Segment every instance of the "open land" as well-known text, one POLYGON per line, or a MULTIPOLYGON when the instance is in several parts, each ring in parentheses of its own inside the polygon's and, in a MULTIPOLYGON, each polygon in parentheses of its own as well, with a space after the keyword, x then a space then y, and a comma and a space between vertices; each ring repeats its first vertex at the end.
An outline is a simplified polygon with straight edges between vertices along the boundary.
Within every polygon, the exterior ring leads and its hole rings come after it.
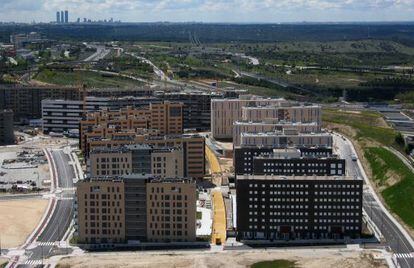
POLYGON ((0 213, 1 217, 0 226, 1 239, 3 248, 13 248, 22 245, 39 223, 45 211, 49 201, 43 199, 35 200, 29 200, 5 201, 0 201, 0 213))
POLYGON ((80 257, 72 257, 61 260, 57 267, 62 268, 101 267, 144 267, 148 268, 165 267, 204 267, 208 268, 223 267, 249 267, 258 262, 279 260, 281 259, 295 262, 295 267, 318 268, 322 267, 326 268, 335 267, 352 268, 356 267, 369 268, 377 268, 388 267, 381 261, 376 261, 369 252, 364 252, 346 251, 340 252, 333 250, 282 250, 265 252, 261 251, 254 252, 233 252, 196 254, 198 253, 167 254, 155 253, 114 253, 102 255, 98 254, 90 254, 80 257))

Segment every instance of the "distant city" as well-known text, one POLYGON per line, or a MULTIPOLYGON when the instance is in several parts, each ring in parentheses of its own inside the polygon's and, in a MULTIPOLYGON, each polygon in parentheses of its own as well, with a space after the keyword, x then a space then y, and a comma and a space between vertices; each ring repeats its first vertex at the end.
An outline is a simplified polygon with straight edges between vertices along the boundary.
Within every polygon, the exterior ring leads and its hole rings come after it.
MULTIPOLYGON (((116 21, 112 18, 106 19, 95 20, 88 18, 82 18, 78 17, 76 20, 76 23, 121 23, 120 19, 116 21)), ((57 11, 56 14, 56 18, 55 23, 58 24, 66 24, 70 23, 69 20, 69 11, 67 10, 63 11, 57 11)))

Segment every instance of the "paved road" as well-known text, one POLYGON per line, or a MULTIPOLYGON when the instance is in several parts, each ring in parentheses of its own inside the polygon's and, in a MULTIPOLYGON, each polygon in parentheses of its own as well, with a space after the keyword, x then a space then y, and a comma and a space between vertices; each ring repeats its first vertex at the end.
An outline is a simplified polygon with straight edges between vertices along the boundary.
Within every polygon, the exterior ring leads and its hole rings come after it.
POLYGON ((26 194, 8 195, 0 195, 0 201, 11 201, 15 200, 32 199, 41 199, 42 197, 42 193, 35 193, 33 194, 26 194))
MULTIPOLYGON (((56 246, 63 238, 70 225, 73 215, 74 190, 69 188, 73 188, 73 179, 75 175, 72 165, 69 164, 70 158, 61 150, 56 150, 51 153, 55 163, 58 179, 58 188, 62 189, 61 193, 57 194, 56 208, 47 225, 36 241, 38 246, 25 250, 28 257, 26 265, 36 266, 42 264, 42 259, 47 258, 55 254, 57 249, 56 246)), ((24 267, 22 264, 20 267, 24 267)))
POLYGON ((88 47, 95 48, 96 48, 96 52, 87 58, 83 60, 84 62, 97 61, 98 61, 106 57, 110 52, 110 50, 105 48, 105 46, 93 45, 88 45, 88 47))
MULTIPOLYGON (((389 246, 394 253, 400 266, 403 268, 410 268, 414 267, 414 260, 413 256, 410 256, 414 249, 404 235, 384 212, 377 202, 368 186, 364 184, 364 197, 363 206, 365 211, 378 228, 384 237, 386 245, 389 246)), ((341 138, 335 137, 335 143, 339 148, 342 157, 346 159, 347 171, 349 176, 363 177, 362 173, 356 161, 352 161, 351 157, 352 151, 350 145, 341 138)))

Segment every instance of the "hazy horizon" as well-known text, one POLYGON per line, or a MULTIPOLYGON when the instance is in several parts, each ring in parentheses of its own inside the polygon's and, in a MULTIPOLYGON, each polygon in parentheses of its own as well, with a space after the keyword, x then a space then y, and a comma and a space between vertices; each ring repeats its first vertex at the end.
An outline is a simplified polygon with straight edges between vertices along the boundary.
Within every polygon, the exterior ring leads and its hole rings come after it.
POLYGON ((0 0, 2 7, 0 11, 0 21, 7 22, 50 22, 56 19, 56 11, 69 10, 69 21, 74 22, 78 18, 86 18, 94 20, 102 20, 111 18, 125 22, 192 22, 215 23, 297 23, 306 22, 313 23, 388 22, 413 22, 414 0, 366 0, 362 2, 357 0, 267 0, 263 1, 241 0, 164 0, 157 1, 147 0, 41 0, 37 1, 25 0, 0 0))

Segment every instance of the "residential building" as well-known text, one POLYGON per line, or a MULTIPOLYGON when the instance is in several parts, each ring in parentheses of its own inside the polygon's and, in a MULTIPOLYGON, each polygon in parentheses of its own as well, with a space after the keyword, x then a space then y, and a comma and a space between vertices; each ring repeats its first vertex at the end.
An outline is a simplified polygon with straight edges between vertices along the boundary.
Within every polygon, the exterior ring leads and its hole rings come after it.
POLYGON ((237 99, 211 99, 211 130, 212 136, 216 139, 231 139, 233 136, 233 126, 234 122, 242 120, 242 108, 248 106, 260 106, 275 105, 279 105, 283 103, 287 103, 287 101, 283 99, 267 99, 259 98, 255 96, 249 96, 245 95, 247 96, 242 96, 237 99))
POLYGON ((166 101, 176 102, 183 103, 183 129, 210 130, 211 126, 211 98, 222 98, 224 95, 217 93, 208 93, 200 91, 181 91, 179 92, 156 92, 155 96, 161 100, 166 101))
POLYGON ((97 89, 93 88, 87 89, 83 89, 76 87, 50 86, 43 86, 39 87, 15 85, 3 85, 0 85, 0 110, 7 109, 13 110, 16 122, 27 122, 31 119, 38 119, 42 118, 42 113, 41 102, 46 99, 55 100, 70 100, 83 101, 85 96, 92 97, 107 98, 106 100, 101 98, 101 102, 111 102, 106 105, 112 109, 119 109, 128 106, 136 107, 149 106, 149 103, 157 101, 154 97, 151 97, 153 93, 153 89, 146 87, 133 88, 129 89, 109 88, 103 88, 97 89))
POLYGON ((339 176, 329 176, 323 177, 319 176, 266 176, 246 175, 239 178, 236 185, 237 197, 237 240, 247 242, 253 240, 257 240, 270 242, 280 240, 305 239, 340 239, 348 237, 359 238, 361 234, 362 222, 362 208, 363 180, 339 176))
POLYGON ((301 133, 313 133, 320 132, 320 126, 317 122, 305 123, 300 122, 294 123, 290 122, 267 119, 264 121, 257 122, 247 121, 238 121, 234 122, 233 129, 233 143, 234 147, 240 146, 241 138, 241 133, 265 133, 269 132, 282 131, 285 129, 293 129, 301 133))
POLYGON ((189 179, 162 179, 146 174, 133 174, 120 177, 92 178, 77 182, 77 198, 75 214, 75 233, 81 243, 94 244, 112 244, 132 242, 195 242, 196 218, 196 183, 189 179))
POLYGON ((41 101, 45 99, 54 99, 77 100, 82 100, 83 96, 82 92, 78 88, 70 87, 29 87, 10 85, 0 85, 0 109, 9 109, 14 111, 14 117, 16 122, 22 122, 29 121, 29 119, 40 119, 42 115, 41 101))
POLYGON ((124 181, 117 179, 107 179, 103 180, 97 179, 92 180, 78 182, 76 191, 77 199, 77 208, 75 213, 76 225, 75 230, 80 242, 88 244, 123 243, 126 241, 125 228, 125 190, 124 181))
POLYGON ((89 173, 90 177, 107 176, 121 176, 133 174, 152 174, 155 176, 163 178, 173 178, 184 177, 184 172, 183 151, 181 148, 166 148, 154 149, 150 146, 146 144, 137 144, 135 145, 129 145, 116 148, 97 148, 91 151, 88 159, 89 173))
POLYGON ((234 167, 236 176, 247 174, 254 175, 264 174, 285 175, 330 175, 330 170, 326 169, 322 169, 322 163, 328 164, 331 159, 336 159, 334 164, 339 163, 334 167, 337 172, 333 175, 344 175, 345 169, 345 162, 337 158, 337 156, 333 155, 332 148, 324 147, 307 147, 280 149, 276 149, 271 147, 248 146, 250 147, 235 147, 233 157, 234 167), (319 159, 326 159, 322 161, 321 166, 317 163, 319 159), (276 169, 277 170, 272 173, 272 169, 276 169), (340 163, 344 164, 341 167, 339 164, 340 163), (265 167, 266 162, 266 173, 265 171, 265 167), (268 157, 269 161, 265 158, 268 157))
POLYGON ((269 120, 275 120, 279 122, 304 123, 316 123, 319 127, 318 131, 320 131, 322 120, 322 113, 321 106, 317 105, 299 105, 295 103, 287 104, 283 103, 281 104, 272 105, 264 106, 256 106, 242 107, 242 120, 254 122, 256 121, 269 120))
POLYGON ((183 152, 184 173, 184 177, 193 178, 203 178, 205 174, 205 141, 203 136, 197 135, 189 135, 185 134, 183 135, 152 136, 146 137, 145 143, 153 146, 153 148, 166 148, 164 147, 182 148, 183 152))
POLYGON ((183 130, 182 125, 182 103, 175 103, 165 102, 163 103, 150 104, 149 108, 137 108, 127 107, 111 111, 107 109, 92 113, 88 113, 80 123, 80 148, 86 153, 87 140, 91 138, 111 138, 115 133, 124 132, 136 133, 137 134, 142 133, 146 129, 148 133, 152 133, 154 135, 181 134, 183 130))
POLYGON ((182 242, 195 242, 196 238, 196 189, 196 185, 193 180, 183 179, 163 179, 161 180, 155 179, 150 181, 147 185, 147 240, 153 242, 169 242, 173 241, 182 242))
POLYGON ((340 159, 336 156, 327 158, 315 157, 302 157, 299 149, 292 149, 288 150, 284 149, 275 149, 272 154, 259 156, 254 158, 251 166, 246 169, 248 173, 246 174, 263 175, 275 175, 298 176, 309 176, 313 175, 322 176, 333 176, 337 175, 341 176, 345 175, 345 159, 340 159))
POLYGON ((0 110, 0 145, 10 145, 15 143, 14 130, 14 128, 13 111, 9 110, 0 110))
POLYGON ((241 140, 240 142, 241 146, 257 146, 281 148, 296 147, 333 147, 333 139, 331 134, 323 132, 321 133, 300 133, 295 130, 287 129, 282 130, 284 131, 278 131, 266 133, 240 133, 241 140))
POLYGON ((164 101, 163 103, 151 103, 149 108, 151 115, 150 120, 151 118, 151 128, 159 130, 161 135, 174 134, 183 134, 183 103, 172 103, 168 101, 164 101))

